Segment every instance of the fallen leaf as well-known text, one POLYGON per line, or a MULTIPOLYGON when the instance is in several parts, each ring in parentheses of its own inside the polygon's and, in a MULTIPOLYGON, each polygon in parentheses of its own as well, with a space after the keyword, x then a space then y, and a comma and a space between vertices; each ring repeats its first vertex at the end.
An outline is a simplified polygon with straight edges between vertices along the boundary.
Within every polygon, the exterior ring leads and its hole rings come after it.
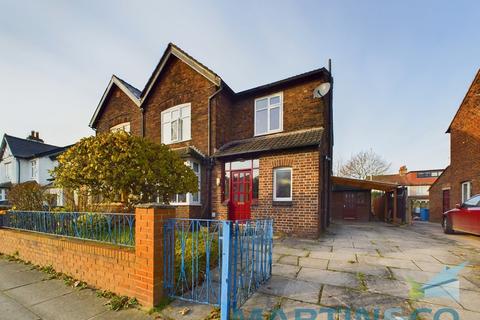
POLYGON ((190 309, 189 308, 185 308, 179 311, 179 313, 183 316, 189 313, 190 311, 190 309))

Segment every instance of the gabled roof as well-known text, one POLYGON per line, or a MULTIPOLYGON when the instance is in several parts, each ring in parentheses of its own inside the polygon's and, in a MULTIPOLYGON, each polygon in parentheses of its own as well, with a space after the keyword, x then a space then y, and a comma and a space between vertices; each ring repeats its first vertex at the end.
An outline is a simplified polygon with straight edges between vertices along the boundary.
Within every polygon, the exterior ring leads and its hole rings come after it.
POLYGON ((219 149, 214 155, 214 157, 222 157, 252 153, 257 153, 267 151, 288 149, 312 146, 318 146, 321 142, 324 129, 321 127, 318 128, 314 128, 285 133, 280 133, 233 141, 226 144, 219 149))
POLYGON ((169 58, 173 56, 179 59, 188 65, 193 69, 202 75, 214 84, 218 86, 221 84, 221 78, 211 70, 189 55, 184 51, 172 43, 169 43, 159 62, 153 72, 146 84, 144 89, 141 91, 123 80, 114 75, 112 77, 102 97, 90 122, 90 127, 95 127, 99 115, 100 115, 109 94, 114 84, 126 94, 138 107, 142 107, 142 104, 148 96, 156 80, 163 70, 169 58))
POLYGON ((460 111, 460 110, 464 104, 465 104, 470 92, 473 88, 474 84, 479 81, 480 81, 480 68, 477 72, 475 77, 471 84, 460 105, 456 112, 456 113, 449 126, 446 132, 446 133, 450 133, 451 129, 452 126, 460 111))
POLYGON ((95 128, 98 118, 101 114, 112 87, 115 85, 127 95, 137 107, 142 108, 142 104, 148 97, 151 90, 159 76, 162 72, 169 58, 173 56, 179 59, 217 86, 221 86, 227 90, 232 94, 236 96, 242 96, 255 93, 300 80, 310 77, 314 77, 321 74, 330 75, 329 71, 324 68, 317 69, 278 81, 246 90, 236 93, 214 72, 191 56, 173 43, 169 43, 159 62, 147 82, 143 90, 141 91, 123 80, 114 75, 112 77, 100 101, 90 122, 89 126, 95 128))
POLYGON ((57 152, 64 147, 60 147, 47 144, 33 140, 20 138, 12 136, 5 134, 2 140, 0 148, 0 157, 3 156, 4 150, 8 144, 10 151, 14 157, 26 159, 34 158, 40 156, 46 156, 57 152))
POLYGON ((237 96, 242 96, 255 93, 277 87, 287 83, 291 83, 299 80, 303 80, 310 77, 314 77, 322 74, 328 77, 330 74, 326 68, 322 67, 322 68, 317 69, 290 77, 277 81, 267 84, 259 86, 236 93, 237 96))

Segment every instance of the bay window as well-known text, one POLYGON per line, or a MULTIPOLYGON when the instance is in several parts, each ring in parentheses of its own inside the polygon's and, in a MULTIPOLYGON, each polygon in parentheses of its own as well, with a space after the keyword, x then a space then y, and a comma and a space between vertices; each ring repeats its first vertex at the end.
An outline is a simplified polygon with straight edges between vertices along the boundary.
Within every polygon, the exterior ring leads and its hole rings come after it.
POLYGON ((278 132, 281 132, 283 129, 283 93, 277 93, 269 96, 256 99, 255 102, 254 122, 255 126, 255 136, 278 132))
POLYGON ((273 200, 276 201, 292 201, 292 168, 287 167, 278 168, 274 169, 273 200))
POLYGON ((191 103, 179 105, 166 110, 161 113, 161 142, 165 144, 170 144, 190 140, 191 138, 191 103))
POLYGON ((130 122, 125 122, 116 125, 110 128, 110 131, 113 132, 123 131, 129 133, 130 133, 130 122))
POLYGON ((193 193, 181 194, 174 194, 170 200, 170 203, 174 205, 201 205, 201 198, 200 194, 201 190, 201 165, 197 162, 192 160, 188 160, 184 164, 191 168, 197 177, 198 185, 198 191, 193 193))

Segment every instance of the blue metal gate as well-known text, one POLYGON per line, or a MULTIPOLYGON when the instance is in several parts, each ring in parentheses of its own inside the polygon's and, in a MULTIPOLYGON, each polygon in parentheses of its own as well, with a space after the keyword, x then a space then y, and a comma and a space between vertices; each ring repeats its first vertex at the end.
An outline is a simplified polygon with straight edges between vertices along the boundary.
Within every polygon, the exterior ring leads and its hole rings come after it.
POLYGON ((164 231, 164 286, 167 294, 171 297, 193 302, 215 305, 221 307, 222 319, 228 319, 229 311, 238 309, 257 289, 271 277, 272 267, 273 232, 273 220, 269 219, 237 221, 228 221, 193 219, 171 219, 166 222, 164 231))

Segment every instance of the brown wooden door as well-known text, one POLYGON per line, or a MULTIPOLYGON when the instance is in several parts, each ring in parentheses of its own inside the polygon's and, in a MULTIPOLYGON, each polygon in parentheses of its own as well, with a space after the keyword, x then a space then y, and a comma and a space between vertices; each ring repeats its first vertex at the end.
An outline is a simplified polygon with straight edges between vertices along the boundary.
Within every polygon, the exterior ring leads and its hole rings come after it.
POLYGON ((448 190, 443 190, 443 212, 450 210, 450 189, 446 189, 448 190))
POLYGON ((346 219, 357 219, 357 208, 356 193, 352 192, 344 192, 344 201, 343 218, 346 219))
POLYGON ((230 212, 230 220, 245 220, 250 219, 251 212, 252 186, 252 170, 239 170, 237 171, 232 171, 231 175, 230 212))

